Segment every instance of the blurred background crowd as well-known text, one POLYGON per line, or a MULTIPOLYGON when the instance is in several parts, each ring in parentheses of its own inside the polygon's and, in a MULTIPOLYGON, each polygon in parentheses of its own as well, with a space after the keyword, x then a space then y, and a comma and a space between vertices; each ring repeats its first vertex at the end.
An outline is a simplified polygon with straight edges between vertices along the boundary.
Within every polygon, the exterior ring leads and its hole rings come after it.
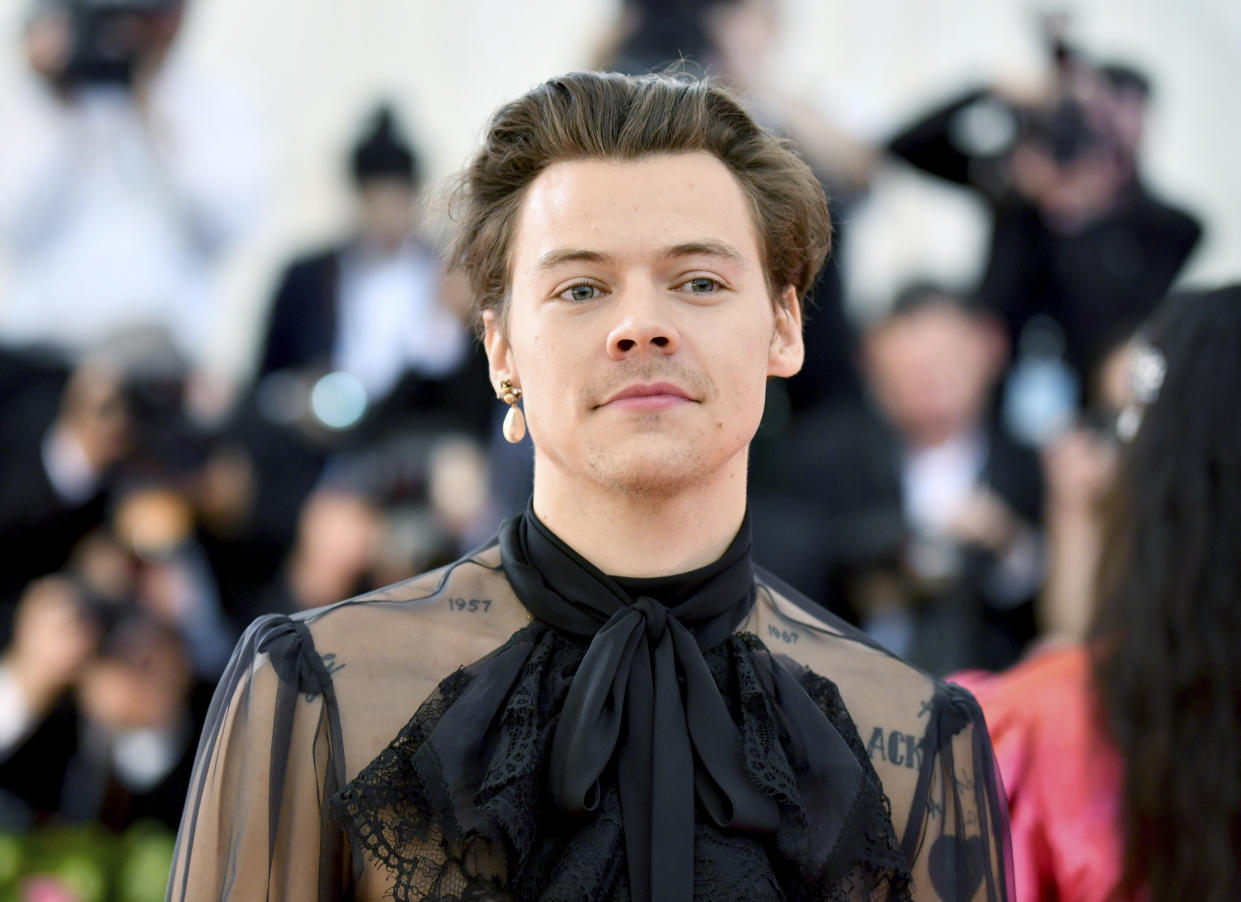
POLYGON ((1039 640, 1083 637, 1092 614, 1104 498, 1135 395, 1126 353, 1136 329, 1175 284, 1234 276, 1241 253, 1241 176, 1229 152, 1241 138, 1241 109, 1220 102, 1220 85, 1236 80, 1241 11, 1222 0, 1180 7, 1096 0, 1053 11, 1014 1, 941 7, 890 0, 865 6, 797 0, 596 0, 589 3, 451 4, 211 0, 12 0, 1 15, 0 124, 0 832, 76 822, 120 831, 147 820, 176 827, 204 705, 240 631, 254 616, 323 605, 446 563, 487 538, 529 495, 531 448, 500 441, 496 403, 469 320, 469 296, 439 255, 453 225, 443 179, 463 162, 492 106, 556 72, 589 66, 638 73, 678 66, 725 81, 763 123, 794 141, 828 188, 835 223, 834 252, 816 286, 807 320, 807 367, 795 380, 772 385, 750 466, 757 561, 933 673, 1008 667, 1039 640))

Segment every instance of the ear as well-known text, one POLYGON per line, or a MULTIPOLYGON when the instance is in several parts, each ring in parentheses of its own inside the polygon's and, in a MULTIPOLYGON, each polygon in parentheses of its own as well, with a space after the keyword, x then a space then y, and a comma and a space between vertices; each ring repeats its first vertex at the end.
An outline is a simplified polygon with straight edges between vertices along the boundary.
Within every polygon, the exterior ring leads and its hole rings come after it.
POLYGON ((801 309, 795 288, 790 285, 785 288, 776 307, 774 326, 769 355, 768 376, 789 378, 799 372, 803 364, 805 352, 802 331, 801 309))
POLYGON ((498 314, 495 309, 486 309, 482 314, 484 329, 483 343, 489 364, 490 383, 499 395, 499 383, 507 379, 518 387, 520 383, 513 358, 512 352, 498 314))

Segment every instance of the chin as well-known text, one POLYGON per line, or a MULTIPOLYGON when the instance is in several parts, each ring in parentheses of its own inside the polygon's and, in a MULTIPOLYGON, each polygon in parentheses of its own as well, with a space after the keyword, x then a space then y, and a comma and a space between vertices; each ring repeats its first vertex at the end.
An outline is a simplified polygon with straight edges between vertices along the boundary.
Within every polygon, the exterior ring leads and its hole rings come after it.
POLYGON ((642 449, 609 448, 588 457, 588 466, 597 480, 620 494, 636 497, 667 497, 708 481, 718 470, 718 463, 699 449, 682 443, 655 444, 647 441, 642 449))

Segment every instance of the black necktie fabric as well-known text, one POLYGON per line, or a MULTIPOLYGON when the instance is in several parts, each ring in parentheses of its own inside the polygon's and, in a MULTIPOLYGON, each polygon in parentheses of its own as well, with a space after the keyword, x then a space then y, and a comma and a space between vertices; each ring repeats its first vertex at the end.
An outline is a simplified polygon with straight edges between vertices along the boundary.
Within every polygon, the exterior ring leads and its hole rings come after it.
POLYGON ((498 539, 503 575, 534 620, 496 651, 447 677, 387 748, 332 800, 333 814, 356 846, 395 874, 396 900, 510 899, 549 902, 653 902, 793 900, 908 897, 909 872, 895 836, 883 791, 835 685, 786 658, 774 656, 755 636, 737 631, 757 604, 748 517, 722 558, 705 568, 665 580, 618 580, 605 575, 560 540, 531 510, 502 524, 498 539))
POLYGON ((694 797, 718 827, 773 833, 779 825, 779 807, 743 772, 740 736, 701 652, 725 641, 753 607, 755 587, 750 563, 748 518, 711 576, 671 610, 651 597, 630 598, 615 581, 588 565, 528 510, 524 517, 505 523, 500 536, 505 571, 519 598, 538 620, 590 643, 567 696, 552 743, 548 780, 554 801, 570 814, 593 810, 600 801, 600 776, 613 759, 617 765, 630 891, 635 899, 668 902, 693 898, 694 797))

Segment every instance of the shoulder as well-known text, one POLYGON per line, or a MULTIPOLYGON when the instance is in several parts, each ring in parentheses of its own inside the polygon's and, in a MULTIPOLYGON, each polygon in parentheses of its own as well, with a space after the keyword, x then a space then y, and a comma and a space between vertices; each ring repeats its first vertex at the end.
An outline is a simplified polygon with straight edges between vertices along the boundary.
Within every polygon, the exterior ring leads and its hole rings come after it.
POLYGON ((1183 209, 1172 205, 1151 193, 1145 185, 1139 185, 1135 190, 1131 213, 1131 217, 1153 232, 1172 240, 1192 246, 1200 236, 1202 229, 1199 219, 1191 213, 1183 209))
POLYGON ((1111 786, 1120 767, 1105 733, 1092 680, 1090 655, 1086 647, 1076 644, 1038 650, 1006 673, 964 672, 952 678, 971 689, 980 704, 998 761, 1013 802, 1027 803, 1027 797, 1035 786, 1047 781, 1100 786, 1111 786))
POLYGON ((875 641, 760 570, 756 610, 744 627, 760 634, 769 648, 831 682, 839 696, 855 735, 847 738, 858 756, 868 762, 883 789, 896 833, 910 862, 954 824, 985 832, 987 824, 1000 824, 1002 800, 984 719, 976 701, 967 689, 935 678, 879 646, 875 641))
POLYGON ((758 597, 754 612, 746 626, 755 633, 774 651, 785 655, 839 684, 843 694, 859 679, 883 681, 885 696, 905 702, 924 698, 933 691, 937 681, 923 671, 884 648, 864 633, 760 568, 756 568, 758 597))
POLYGON ((529 622, 529 614, 517 599, 501 568, 499 547, 493 542, 444 567, 330 606, 296 615, 305 622, 320 653, 346 654, 383 663, 389 655, 404 659, 414 656, 441 660, 444 666, 431 668, 442 676, 454 661, 467 664, 490 651, 529 622))
POLYGON ((443 568, 330 606, 290 615, 267 615, 254 622, 239 646, 238 657, 247 658, 255 679, 270 683, 272 674, 301 693, 308 703, 317 703, 322 695, 339 721, 347 741, 349 773, 371 760, 399 730, 446 676, 492 652, 531 619, 516 598, 500 566, 499 548, 493 543, 443 568))
POLYGON ((340 246, 332 245, 312 249, 294 258, 287 264, 284 275, 286 281, 311 280, 318 280, 329 276, 338 270, 342 250, 340 246))
POLYGON ((858 734, 858 738, 890 797, 910 796, 943 736, 964 730, 975 720, 976 705, 966 691, 941 682, 878 645, 871 638, 761 570, 758 574, 758 600, 754 614, 744 627, 756 633, 773 652, 782 654, 834 684, 858 734))
POLYGON ((953 675, 952 679, 970 690, 981 705, 993 734, 1023 724, 1033 724, 1045 718, 1057 719, 1090 704, 1092 698, 1089 654, 1083 646, 1074 644, 1038 649, 1009 670, 998 674, 968 671, 953 675))

